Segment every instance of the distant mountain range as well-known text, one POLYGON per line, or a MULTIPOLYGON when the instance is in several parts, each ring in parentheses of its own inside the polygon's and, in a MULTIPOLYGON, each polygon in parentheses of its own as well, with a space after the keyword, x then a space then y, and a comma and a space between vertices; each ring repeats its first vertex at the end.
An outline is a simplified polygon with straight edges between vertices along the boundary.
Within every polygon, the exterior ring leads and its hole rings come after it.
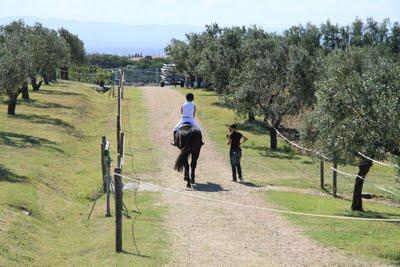
POLYGON ((138 53, 143 53, 143 55, 160 55, 164 53, 164 49, 173 38, 184 39, 186 33, 193 32, 200 32, 205 28, 200 26, 190 25, 129 25, 114 23, 88 22, 83 22, 70 20, 52 19, 46 19, 34 17, 5 17, 0 19, 0 25, 6 24, 14 20, 23 19, 27 24, 31 25, 38 21, 48 28, 57 29, 63 27, 76 34, 84 41, 86 49, 88 53, 105 53, 123 55, 138 53))
MULTIPOLYGON (((164 54, 164 48, 168 45, 172 38, 185 39, 185 33, 198 33, 202 31, 206 28, 202 26, 180 24, 164 25, 130 25, 114 23, 93 22, 66 20, 51 18, 46 19, 35 17, 4 17, 0 19, 0 25, 6 24, 14 20, 23 19, 27 24, 31 25, 38 21, 48 28, 57 29, 63 27, 76 34, 84 41, 87 53, 104 53, 122 55, 141 53, 144 55, 160 55, 164 54)), ((271 32, 273 31, 280 32, 282 29, 270 28, 264 29, 271 32)))

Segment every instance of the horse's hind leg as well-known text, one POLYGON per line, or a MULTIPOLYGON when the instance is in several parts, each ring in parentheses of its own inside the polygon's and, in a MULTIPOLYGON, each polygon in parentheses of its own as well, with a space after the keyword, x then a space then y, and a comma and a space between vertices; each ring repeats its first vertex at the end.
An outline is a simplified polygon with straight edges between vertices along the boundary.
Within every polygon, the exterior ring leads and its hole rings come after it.
POLYGON ((199 156, 199 152, 195 153, 192 153, 191 162, 190 167, 191 165, 191 183, 194 184, 195 182, 195 170, 197 166, 197 161, 199 156))
POLYGON ((184 181, 187 181, 187 187, 190 187, 190 183, 189 170, 189 164, 187 160, 184 165, 184 181))

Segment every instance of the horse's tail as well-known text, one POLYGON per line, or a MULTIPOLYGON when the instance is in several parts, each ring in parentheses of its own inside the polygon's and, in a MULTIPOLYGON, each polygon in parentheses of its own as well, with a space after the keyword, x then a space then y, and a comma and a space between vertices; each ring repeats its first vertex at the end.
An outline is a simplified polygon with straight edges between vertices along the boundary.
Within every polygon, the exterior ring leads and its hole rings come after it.
POLYGON ((186 162, 187 162, 189 154, 190 154, 190 147, 188 146, 184 147, 186 148, 181 149, 181 151, 179 155, 176 160, 174 167, 175 170, 179 172, 182 172, 183 169, 186 162))

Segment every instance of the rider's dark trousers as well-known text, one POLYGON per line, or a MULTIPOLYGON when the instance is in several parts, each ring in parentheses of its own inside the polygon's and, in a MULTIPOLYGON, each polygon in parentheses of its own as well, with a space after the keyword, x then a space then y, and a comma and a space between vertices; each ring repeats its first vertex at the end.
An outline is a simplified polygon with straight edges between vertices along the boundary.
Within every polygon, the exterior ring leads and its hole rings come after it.
POLYGON ((235 182, 237 179, 237 175, 238 173, 239 179, 242 179, 242 171, 240 163, 242 153, 241 149, 233 149, 235 150, 230 150, 230 160, 232 171, 232 177, 235 182))

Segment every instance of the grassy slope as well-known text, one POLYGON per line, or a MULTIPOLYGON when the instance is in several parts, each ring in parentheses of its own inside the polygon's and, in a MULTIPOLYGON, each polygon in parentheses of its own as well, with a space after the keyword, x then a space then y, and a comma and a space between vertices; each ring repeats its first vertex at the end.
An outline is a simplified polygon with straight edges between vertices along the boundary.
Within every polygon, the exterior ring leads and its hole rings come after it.
MULTIPOLYGON (((86 219, 92 203, 91 198, 101 186, 101 174, 99 166, 99 143, 103 134, 111 139, 113 160, 115 157, 115 99, 109 99, 107 95, 99 95, 82 83, 63 82, 47 87, 37 93, 31 93, 32 102, 20 102, 17 107, 17 116, 13 119, 4 114, 5 104, 0 113, 0 149, 3 155, 0 159, 0 265, 25 265, 29 263, 36 265, 157 265, 167 261, 166 245, 167 237, 162 228, 163 207, 156 204, 160 195, 152 193, 140 193, 138 199, 139 205, 143 212, 142 216, 138 217, 135 224, 138 245, 145 257, 135 256, 131 238, 131 220, 124 220, 124 248, 129 252, 119 255, 114 253, 114 218, 104 218, 104 198, 100 198, 90 221, 86 219), (23 215, 20 207, 32 211, 32 216, 23 215)), ((157 155, 147 152, 155 149, 143 138, 146 125, 138 114, 145 113, 139 90, 128 90, 128 98, 123 105, 131 107, 131 120, 136 122, 132 136, 126 128, 127 135, 141 142, 133 142, 133 148, 137 149, 134 159, 142 159, 137 167, 140 172, 148 172, 153 164, 148 160, 157 155)), ((124 199, 127 206, 133 210, 133 194, 125 192, 124 199)), ((125 169, 128 173, 131 167, 127 165, 125 169)))
MULTIPOLYGON (((268 150, 269 139, 266 129, 249 126, 243 123, 243 119, 237 117, 233 111, 221 106, 217 97, 214 93, 195 89, 194 93, 200 119, 207 129, 207 133, 216 144, 219 152, 227 154, 227 147, 225 141, 225 134, 227 130, 227 125, 234 122, 239 125, 239 130, 250 139, 243 147, 243 166, 245 179, 261 185, 268 184, 286 186, 292 188, 307 188, 319 193, 319 163, 309 157, 290 152, 283 152, 288 150, 285 143, 279 140, 280 152, 273 152, 268 150)), ((396 263, 400 263, 399 243, 400 229, 398 225, 389 223, 362 223, 350 221, 323 220, 315 218, 302 218, 290 216, 290 218, 305 228, 308 235, 326 244, 332 245, 361 255, 382 257, 396 263)), ((266 193, 268 199, 279 206, 292 210, 339 215, 353 215, 350 210, 350 202, 321 195, 316 196, 297 193, 281 192, 271 192, 266 193)), ((377 195, 399 200, 394 196, 378 190, 373 184, 379 184, 385 187, 396 186, 394 170, 375 165, 367 178, 364 191, 372 192, 377 195)), ((400 217, 400 213, 398 209, 368 202, 365 206, 368 212, 366 216, 381 217, 400 217)), ((353 184, 353 179, 339 176, 338 183, 339 194, 351 195, 353 184)), ((358 168, 352 166, 340 166, 341 169, 354 174, 358 168)), ((331 176, 330 165, 325 163, 326 180, 328 184, 331 176)), ((182 93, 188 93, 189 89, 178 89, 182 93)), ((326 189, 330 189, 329 183, 326 189)))

